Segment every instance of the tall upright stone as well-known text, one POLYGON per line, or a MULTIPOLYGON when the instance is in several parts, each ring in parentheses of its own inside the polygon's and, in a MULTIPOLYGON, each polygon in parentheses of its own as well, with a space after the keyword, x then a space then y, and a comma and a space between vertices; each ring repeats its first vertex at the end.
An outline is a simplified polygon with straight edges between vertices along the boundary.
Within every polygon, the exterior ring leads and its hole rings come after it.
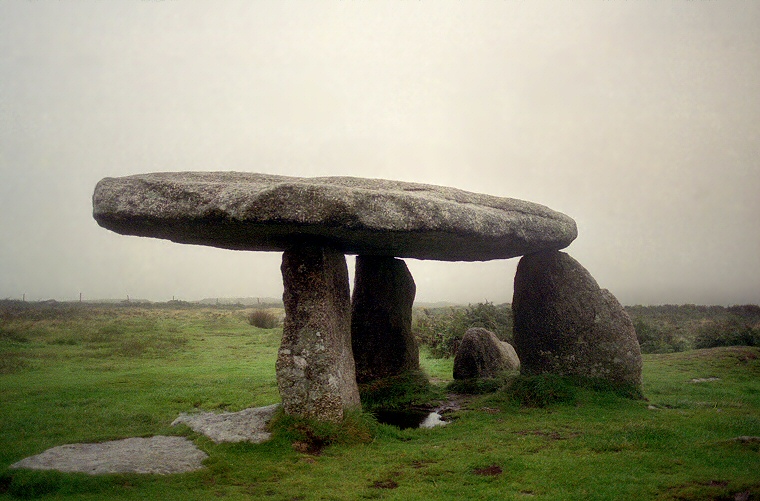
POLYGON ((400 374, 406 371, 419 369, 419 351, 411 329, 413 304, 416 292, 416 287, 412 276, 403 260, 382 256, 361 256, 356 257, 355 281, 352 302, 351 328, 353 353, 356 365, 356 375, 358 384, 400 374))
POLYGON ((519 262, 514 284, 513 308, 514 320, 514 345, 521 363, 521 371, 528 374, 547 373, 602 379, 615 383, 640 386, 642 381, 642 361, 640 349, 632 322, 616 298, 607 289, 601 289, 588 271, 574 259, 565 253, 556 251, 546 251, 524 256, 519 262))
POLYGON ((299 246, 284 251, 281 269, 284 287, 283 299, 286 313, 283 329, 283 338, 276 363, 277 381, 285 412, 291 415, 327 421, 341 421, 345 409, 360 407, 360 403, 351 346, 349 281, 345 255, 333 249, 316 246, 299 246))

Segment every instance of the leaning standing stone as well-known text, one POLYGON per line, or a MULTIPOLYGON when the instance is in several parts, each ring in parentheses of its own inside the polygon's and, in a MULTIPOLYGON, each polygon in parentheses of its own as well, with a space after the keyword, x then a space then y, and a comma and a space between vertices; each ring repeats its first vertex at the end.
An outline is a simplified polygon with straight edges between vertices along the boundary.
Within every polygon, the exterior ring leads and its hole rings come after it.
POLYGON ((355 283, 352 301, 352 315, 351 320, 353 353, 356 364, 356 372, 358 384, 400 374, 406 371, 419 369, 419 351, 411 329, 412 319, 412 309, 416 291, 415 283, 404 261, 392 257, 359 255, 356 259, 355 283))
POLYGON ((524 256, 519 262, 516 275, 512 308, 514 315, 514 344, 522 365, 522 372, 527 374, 550 373, 561 375, 573 375, 607 380, 611 382, 639 386, 642 382, 642 362, 640 349, 632 322, 616 298, 607 289, 601 289, 587 270, 565 252, 548 251, 524 256))
POLYGON ((457 380, 494 378, 501 372, 505 370, 517 370, 521 365, 514 348, 508 343, 500 341, 494 333, 483 328, 475 327, 467 330, 456 352, 454 361, 453 376, 457 380))
POLYGON ((332 249, 314 246, 303 246, 284 251, 281 269, 284 287, 283 299, 286 313, 283 329, 283 338, 276 365, 277 381, 285 412, 291 415, 320 420, 341 421, 345 409, 360 407, 350 335, 350 308, 348 274, 344 255, 332 249))

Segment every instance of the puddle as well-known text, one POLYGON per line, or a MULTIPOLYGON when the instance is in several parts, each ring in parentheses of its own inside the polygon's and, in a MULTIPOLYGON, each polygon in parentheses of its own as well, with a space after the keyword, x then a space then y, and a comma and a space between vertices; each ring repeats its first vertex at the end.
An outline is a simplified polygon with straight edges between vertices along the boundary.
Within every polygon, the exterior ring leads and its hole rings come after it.
POLYGON ((409 409, 407 410, 380 410, 375 413, 378 422, 399 427, 400 429, 421 428, 431 428, 448 424, 438 412, 422 409, 409 409))
POLYGON ((454 394, 448 394, 446 400, 437 402, 437 406, 433 405, 413 407, 401 410, 377 410, 374 414, 379 423, 396 426, 402 429, 421 428, 428 429, 449 424, 452 419, 447 420, 443 418, 444 415, 461 410, 471 397, 454 394))

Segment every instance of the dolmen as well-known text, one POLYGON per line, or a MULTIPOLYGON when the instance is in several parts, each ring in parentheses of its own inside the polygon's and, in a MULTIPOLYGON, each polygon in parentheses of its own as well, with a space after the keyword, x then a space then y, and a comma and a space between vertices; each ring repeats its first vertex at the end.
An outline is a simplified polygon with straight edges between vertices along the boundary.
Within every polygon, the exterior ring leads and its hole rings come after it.
MULTIPOLYGON (((419 368, 418 350, 411 332, 411 315, 416 285, 402 258, 450 261, 485 261, 537 254, 550 255, 568 246, 577 236, 576 223, 569 217, 536 203, 463 191, 455 188, 387 180, 346 177, 303 178, 240 172, 171 172, 102 179, 93 194, 93 217, 101 226, 121 234, 161 238, 180 243, 204 245, 235 250, 282 252, 283 298, 286 316, 275 370, 285 413, 318 420, 341 421, 345 410, 360 407, 357 381, 366 382, 419 368), (354 288, 351 298, 346 259, 347 254, 357 255, 354 288)), ((531 346, 531 338, 541 339, 542 332, 524 331, 525 343, 515 345, 520 359, 532 361, 529 352, 544 350, 544 345, 531 346)), ((629 371, 597 368, 594 373, 637 380, 629 371)), ((632 356, 604 358, 606 364, 631 363, 632 356)), ((530 296, 528 301, 540 304, 530 311, 544 311, 540 305, 553 298, 530 296)), ((571 366, 576 363, 563 352, 560 359, 571 366)), ((566 370, 558 363, 549 366, 554 373, 566 370)), ((594 343, 593 337, 584 335, 583 343, 594 343)), ((635 351, 630 342, 622 350, 635 351)), ((603 351, 615 353, 615 347, 603 351)), ((534 372, 536 364, 527 365, 534 372)))

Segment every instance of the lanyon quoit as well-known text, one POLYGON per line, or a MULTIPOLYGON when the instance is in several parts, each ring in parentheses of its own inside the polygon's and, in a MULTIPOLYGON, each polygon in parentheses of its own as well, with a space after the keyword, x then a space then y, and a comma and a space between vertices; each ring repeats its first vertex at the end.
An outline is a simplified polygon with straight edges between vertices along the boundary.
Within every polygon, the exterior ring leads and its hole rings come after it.
POLYGON ((418 368, 418 350, 411 332, 411 313, 415 292, 414 281, 402 258, 454 261, 483 261, 524 256, 518 266, 513 304, 515 348, 524 373, 550 373, 600 378, 621 384, 641 385, 641 355, 631 321, 613 295, 599 287, 586 269, 561 250, 577 237, 576 223, 569 217, 536 203, 468 192, 448 187, 384 180, 347 177, 302 178, 238 172, 175 172, 102 179, 93 194, 93 216, 100 225, 121 234, 162 238, 177 242, 240 250, 282 252, 283 297, 286 315, 276 367, 278 386, 286 413, 323 420, 341 420, 345 409, 360 407, 357 381, 366 382, 418 368), (353 298, 348 281, 345 254, 357 255, 353 298))

